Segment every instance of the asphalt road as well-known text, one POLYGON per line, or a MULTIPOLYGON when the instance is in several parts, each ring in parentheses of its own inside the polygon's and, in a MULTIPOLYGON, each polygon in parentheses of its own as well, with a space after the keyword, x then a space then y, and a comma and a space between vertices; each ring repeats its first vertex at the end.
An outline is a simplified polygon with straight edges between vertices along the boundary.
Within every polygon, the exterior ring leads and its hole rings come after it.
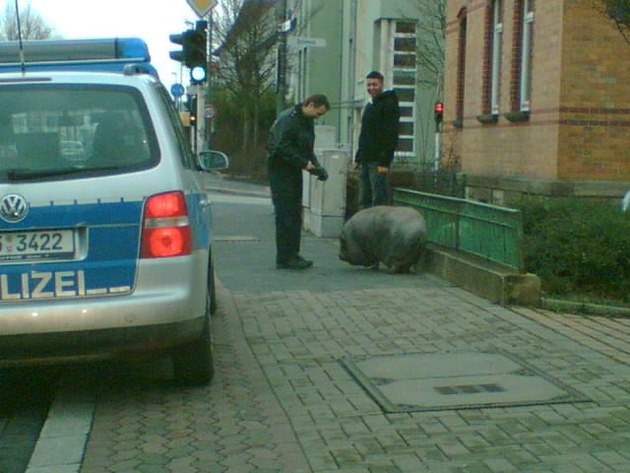
POLYGON ((43 368, 0 370, 0 473, 24 473, 47 416, 49 406, 54 397, 59 372, 58 368, 43 368))

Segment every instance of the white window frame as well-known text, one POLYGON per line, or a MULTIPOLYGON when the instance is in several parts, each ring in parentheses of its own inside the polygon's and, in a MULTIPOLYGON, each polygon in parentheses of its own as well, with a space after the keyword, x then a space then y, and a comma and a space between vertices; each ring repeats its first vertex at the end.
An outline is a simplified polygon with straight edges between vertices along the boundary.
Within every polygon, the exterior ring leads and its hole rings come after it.
POLYGON ((490 98, 490 107, 491 113, 495 115, 499 113, 500 101, 500 87, 501 65, 501 50, 503 29, 502 8, 502 4, 501 0, 493 0, 493 24, 492 47, 491 67, 490 98))
POLYGON ((521 50, 520 79, 520 111, 530 111, 531 79, 532 42, 534 17, 533 4, 533 0, 523 0, 521 50))
POLYGON ((395 158, 407 161, 417 158, 416 122, 417 110, 417 92, 416 88, 417 78, 417 64, 416 57, 417 51, 395 51, 396 39, 414 39, 417 45, 418 36, 417 31, 410 33, 398 32, 397 23, 411 23, 410 20, 381 19, 381 44, 386 47, 381 48, 381 64, 386 65, 381 72, 385 75, 386 84, 391 84, 391 89, 406 90, 412 91, 414 97, 413 101, 403 101, 399 99, 399 105, 401 109, 406 108, 410 109, 412 112, 410 116, 401 116, 400 123, 410 124, 413 131, 411 134, 399 135, 399 140, 409 140, 411 143, 411 151, 395 151, 395 158), (407 84, 398 84, 394 82, 394 71, 402 71, 407 77, 414 76, 413 83, 407 84), (395 60, 397 56, 402 57, 406 56, 413 57, 413 67, 408 67, 395 65, 395 60))

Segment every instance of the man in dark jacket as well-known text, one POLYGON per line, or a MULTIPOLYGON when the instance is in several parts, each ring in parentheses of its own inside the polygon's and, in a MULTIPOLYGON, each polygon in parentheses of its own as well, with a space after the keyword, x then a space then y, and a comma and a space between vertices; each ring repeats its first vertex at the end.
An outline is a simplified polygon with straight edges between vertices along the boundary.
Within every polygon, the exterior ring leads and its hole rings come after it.
POLYGON ((398 131, 400 114, 397 96, 393 90, 384 91, 384 76, 377 71, 372 71, 366 76, 367 91, 371 98, 363 113, 357 153, 356 152, 354 166, 360 168, 359 206, 363 208, 388 204, 390 199, 389 182, 390 169, 398 141, 398 131))
POLYGON ((319 163, 314 153, 314 120, 324 115, 330 108, 329 100, 323 95, 316 94, 309 97, 302 103, 281 113, 271 128, 269 138, 269 149, 268 172, 275 212, 276 234, 276 268, 281 269, 305 269, 312 266, 313 262, 303 258, 300 254, 302 195, 303 184, 302 169, 317 176, 321 180, 325 180, 328 176, 325 170, 319 163))

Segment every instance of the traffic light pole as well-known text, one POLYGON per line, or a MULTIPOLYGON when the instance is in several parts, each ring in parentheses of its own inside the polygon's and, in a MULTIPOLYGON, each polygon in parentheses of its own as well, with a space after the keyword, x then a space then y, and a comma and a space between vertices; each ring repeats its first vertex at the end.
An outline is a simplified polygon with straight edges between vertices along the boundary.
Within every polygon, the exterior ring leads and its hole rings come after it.
POLYGON ((206 98, 206 87, 210 87, 208 80, 208 39, 209 25, 207 21, 200 20, 196 22, 195 28, 187 30, 177 34, 173 34, 169 36, 171 42, 182 46, 182 50, 170 52, 170 58, 186 66, 190 72, 190 85, 188 89, 189 96, 194 98, 194 110, 189 110, 193 119, 191 123, 191 140, 195 154, 208 149, 206 128, 207 124, 205 117, 206 98))
POLYGON ((188 94, 196 97, 196 117, 195 126, 191 126, 191 130, 193 145, 193 149, 196 154, 205 150, 205 124, 206 120, 204 119, 205 101, 205 92, 202 84, 193 84, 189 86, 188 94))
POLYGON ((434 171, 438 171, 440 167, 441 155, 441 135, 439 127, 439 125, 436 125, 435 140, 434 164, 434 171))
POLYGON ((435 132, 435 140, 434 163, 434 170, 435 172, 439 171, 441 162, 441 125, 443 121, 444 106, 442 102, 436 102, 434 108, 435 132))
MULTIPOLYGON (((208 13, 207 32, 208 43, 207 50, 207 84, 207 98, 208 104, 213 104, 213 72, 212 68, 213 28, 213 9, 208 13)), ((204 111, 204 123, 206 124, 205 141, 207 143, 208 149, 212 149, 212 132, 213 120, 205 118, 205 108, 204 111)))

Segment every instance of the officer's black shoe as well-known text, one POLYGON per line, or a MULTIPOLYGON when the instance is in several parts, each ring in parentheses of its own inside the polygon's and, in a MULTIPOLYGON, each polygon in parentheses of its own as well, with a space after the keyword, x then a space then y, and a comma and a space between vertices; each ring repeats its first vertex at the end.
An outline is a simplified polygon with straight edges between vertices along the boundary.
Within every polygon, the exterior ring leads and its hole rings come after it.
POLYGON ((313 262, 305 259, 299 256, 294 259, 286 262, 276 262, 276 269, 293 269, 300 270, 309 268, 313 266, 313 262))

